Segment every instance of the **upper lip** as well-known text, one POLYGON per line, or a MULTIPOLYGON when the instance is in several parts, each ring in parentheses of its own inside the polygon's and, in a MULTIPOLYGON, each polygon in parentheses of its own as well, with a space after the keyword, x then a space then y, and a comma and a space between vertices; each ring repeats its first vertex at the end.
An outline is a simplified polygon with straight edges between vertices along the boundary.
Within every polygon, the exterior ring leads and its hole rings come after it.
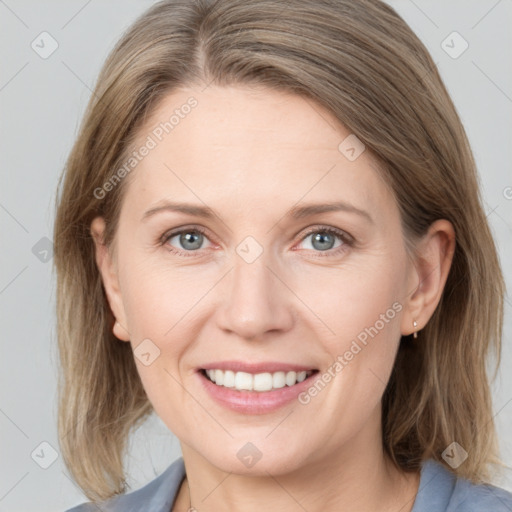
POLYGON ((254 362, 250 363, 242 361, 219 361, 217 362, 209 363, 202 366, 198 369, 208 370, 215 369, 225 370, 230 370, 234 372, 244 372, 253 374, 264 373, 272 373, 280 371, 288 372, 289 371, 293 371, 297 372, 315 370, 312 366, 308 366, 296 364, 271 361, 265 362, 254 362))

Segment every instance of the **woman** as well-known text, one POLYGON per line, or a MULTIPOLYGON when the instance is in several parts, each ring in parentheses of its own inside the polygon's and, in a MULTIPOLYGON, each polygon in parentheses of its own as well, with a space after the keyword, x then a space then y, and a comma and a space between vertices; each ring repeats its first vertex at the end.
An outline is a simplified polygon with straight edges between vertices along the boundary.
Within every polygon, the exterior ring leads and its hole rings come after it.
POLYGON ((251 511, 269 507, 281 510, 438 511, 512 510, 512 494, 488 484, 497 450, 485 361, 490 350, 500 351, 504 286, 496 251, 481 204, 474 161, 461 123, 427 50, 393 9, 378 0, 222 1, 161 1, 144 14, 123 37, 105 64, 63 177, 55 227, 55 258, 58 275, 58 315, 62 376, 59 424, 62 451, 71 473, 92 502, 72 510, 251 511), (123 457, 128 433, 154 410, 180 441, 183 456, 144 488, 125 495, 123 457))

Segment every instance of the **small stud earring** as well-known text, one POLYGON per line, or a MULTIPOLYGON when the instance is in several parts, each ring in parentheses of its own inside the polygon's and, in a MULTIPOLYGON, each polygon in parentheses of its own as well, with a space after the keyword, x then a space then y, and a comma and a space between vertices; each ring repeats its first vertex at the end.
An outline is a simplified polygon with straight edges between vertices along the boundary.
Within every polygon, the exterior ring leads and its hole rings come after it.
POLYGON ((413 338, 416 339, 417 339, 418 335, 416 330, 417 326, 418 325, 416 321, 414 319, 413 324, 413 326, 415 330, 414 330, 413 334, 413 338))

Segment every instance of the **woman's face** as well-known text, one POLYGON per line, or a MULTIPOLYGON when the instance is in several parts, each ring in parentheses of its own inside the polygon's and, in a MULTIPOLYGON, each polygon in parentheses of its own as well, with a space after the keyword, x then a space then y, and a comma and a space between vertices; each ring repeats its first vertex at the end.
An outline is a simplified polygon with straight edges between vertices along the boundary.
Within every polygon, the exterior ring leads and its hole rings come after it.
POLYGON ((380 401, 391 371, 401 334, 412 332, 412 319, 406 315, 406 302, 417 278, 406 254, 398 209, 393 196, 380 177, 365 148, 322 107, 302 97, 263 89, 213 87, 184 89, 166 97, 139 132, 138 161, 129 176, 116 235, 112 273, 104 277, 111 305, 120 324, 115 333, 132 344, 140 377, 155 411, 185 446, 224 471, 258 474, 277 474, 342 453, 380 444, 380 401), (217 384, 209 381, 205 369, 217 380, 217 384))

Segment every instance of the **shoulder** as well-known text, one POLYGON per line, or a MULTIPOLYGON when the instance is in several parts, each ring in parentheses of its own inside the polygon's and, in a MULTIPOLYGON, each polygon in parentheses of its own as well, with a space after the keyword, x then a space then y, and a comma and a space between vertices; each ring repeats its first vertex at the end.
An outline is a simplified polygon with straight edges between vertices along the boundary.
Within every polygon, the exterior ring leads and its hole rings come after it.
POLYGON ((183 458, 181 457, 174 462, 160 475, 141 488, 132 492, 114 497, 109 500, 99 503, 84 503, 66 511, 67 512, 96 512, 100 510, 104 512, 140 512, 150 510, 153 512, 168 512, 171 508, 181 483, 185 475, 185 470, 183 458))
POLYGON ((429 512, 433 510, 440 512, 512 512, 512 494, 506 490, 487 484, 475 484, 463 478, 459 478, 440 463, 433 460, 426 460, 422 466, 420 484, 412 512, 429 512))
POLYGON ((459 479, 456 484, 453 497, 450 503, 451 507, 447 510, 455 512, 485 512, 489 511, 498 512, 512 512, 512 494, 503 489, 490 485, 477 485, 463 479, 459 479))

